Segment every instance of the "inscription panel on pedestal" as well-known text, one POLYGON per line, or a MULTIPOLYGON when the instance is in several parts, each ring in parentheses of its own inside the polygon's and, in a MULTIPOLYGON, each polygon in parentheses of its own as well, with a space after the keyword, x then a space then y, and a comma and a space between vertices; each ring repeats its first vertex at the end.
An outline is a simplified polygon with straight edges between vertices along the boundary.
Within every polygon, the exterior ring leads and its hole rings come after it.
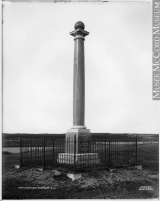
POLYGON ((90 136, 80 136, 78 139, 78 152, 81 153, 89 153, 91 150, 91 140, 90 136))

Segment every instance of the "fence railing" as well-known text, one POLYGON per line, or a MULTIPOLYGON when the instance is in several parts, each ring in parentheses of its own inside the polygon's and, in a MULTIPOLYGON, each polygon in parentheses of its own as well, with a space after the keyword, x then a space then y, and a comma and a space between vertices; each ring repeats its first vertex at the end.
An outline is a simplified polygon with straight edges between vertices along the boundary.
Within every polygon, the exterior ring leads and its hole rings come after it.
POLYGON ((108 135, 104 136, 98 136, 94 135, 87 139, 81 138, 79 137, 78 139, 75 137, 67 139, 63 136, 57 137, 58 136, 46 137, 21 137, 20 142, 20 160, 21 166, 51 167, 56 168, 63 168, 70 171, 86 171, 94 168, 99 169, 114 167, 130 166, 137 164, 137 135, 131 135, 125 136, 121 135, 117 136, 108 135))

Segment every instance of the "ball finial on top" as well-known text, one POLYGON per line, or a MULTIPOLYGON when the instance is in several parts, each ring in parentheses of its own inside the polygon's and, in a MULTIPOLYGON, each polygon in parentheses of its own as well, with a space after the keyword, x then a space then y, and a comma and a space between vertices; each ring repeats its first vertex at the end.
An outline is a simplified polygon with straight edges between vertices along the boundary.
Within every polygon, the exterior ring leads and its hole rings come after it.
POLYGON ((75 24, 74 28, 76 29, 79 28, 84 29, 85 27, 84 23, 80 21, 79 21, 75 24))

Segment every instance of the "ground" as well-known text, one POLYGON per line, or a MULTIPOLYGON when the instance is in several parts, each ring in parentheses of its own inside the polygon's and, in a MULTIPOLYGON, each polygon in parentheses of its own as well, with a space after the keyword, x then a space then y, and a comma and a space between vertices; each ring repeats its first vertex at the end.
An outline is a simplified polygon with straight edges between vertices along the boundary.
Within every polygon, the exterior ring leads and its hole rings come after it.
POLYGON ((159 194, 159 169, 158 152, 159 144, 145 144, 138 147, 138 164, 143 166, 142 170, 137 169, 134 167, 118 168, 110 170, 93 171, 88 173, 83 173, 83 175, 80 179, 73 181, 67 177, 65 172, 60 176, 54 178, 54 173, 52 169, 46 169, 43 171, 41 171, 36 168, 25 168, 15 169, 15 164, 18 164, 19 154, 10 154, 7 152, 3 152, 3 187, 2 191, 3 195, 3 199, 137 199, 154 198, 158 198, 159 194))

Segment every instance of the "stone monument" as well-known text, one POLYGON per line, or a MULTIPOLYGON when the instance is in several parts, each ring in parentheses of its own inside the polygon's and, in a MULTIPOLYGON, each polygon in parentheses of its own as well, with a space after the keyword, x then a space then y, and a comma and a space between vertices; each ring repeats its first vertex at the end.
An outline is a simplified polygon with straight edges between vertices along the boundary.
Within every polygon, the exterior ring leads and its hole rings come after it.
POLYGON ((74 67, 73 88, 73 126, 67 131, 66 136, 65 153, 60 153, 58 157, 58 162, 63 163, 72 163, 76 153, 76 163, 83 163, 87 162, 92 163, 94 160, 94 163, 99 163, 98 154, 96 153, 91 153, 91 146, 90 139, 91 135, 90 130, 86 128, 85 123, 85 66, 84 49, 84 45, 85 37, 90 33, 84 30, 85 26, 83 22, 79 21, 75 24, 75 30, 69 33, 74 37, 74 67), (76 146, 75 143, 75 138, 76 140, 76 146))

